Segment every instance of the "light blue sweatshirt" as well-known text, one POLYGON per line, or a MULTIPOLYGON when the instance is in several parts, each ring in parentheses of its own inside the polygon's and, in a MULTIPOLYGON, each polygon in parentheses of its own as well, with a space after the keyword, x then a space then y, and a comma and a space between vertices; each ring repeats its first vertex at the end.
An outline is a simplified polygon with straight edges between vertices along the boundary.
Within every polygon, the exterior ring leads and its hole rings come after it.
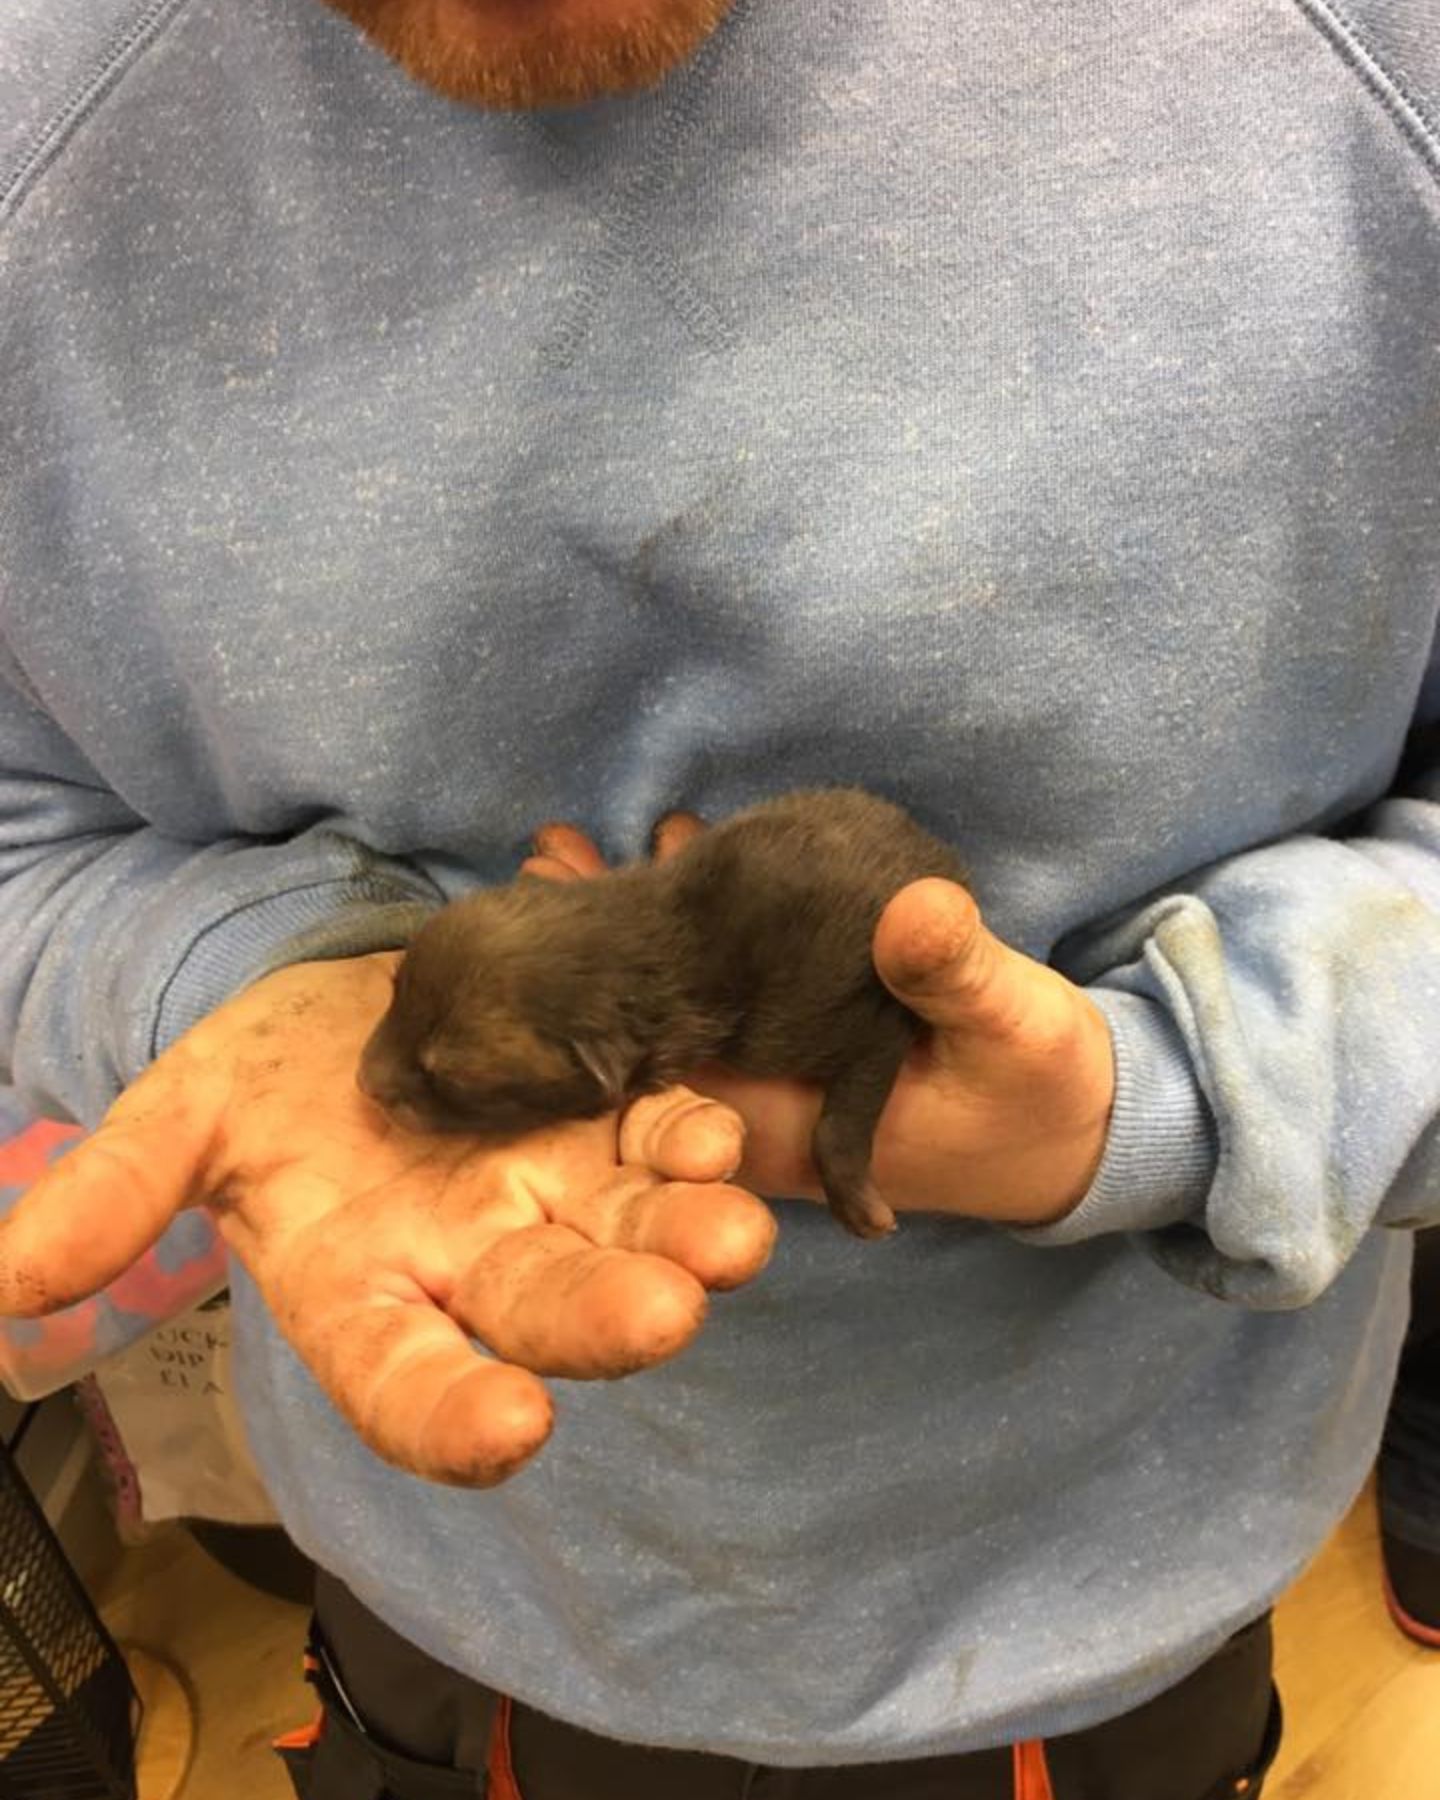
POLYGON ((560 1384, 557 1434, 531 1469, 493 1493, 442 1491, 381 1466, 334 1415, 236 1274, 247 1418, 267 1479, 296 1539, 427 1651, 550 1712, 609 1734, 790 1765, 904 1757, 1063 1731, 1129 1707, 1181 1677, 1291 1579, 1356 1492, 1374 1448, 1405 1309, 1406 1225, 1440 1215, 1440 755, 1407 736, 1440 716, 1440 0, 1124 0, 1060 8, 1045 0, 752 0, 657 93, 528 120, 461 108, 416 87, 315 0, 0 0, 0 1045, 16 1086, 45 1109, 90 1121, 164 1045, 306 933, 385 943, 388 905, 509 876, 538 820, 572 817, 620 857, 674 804, 715 816, 782 788, 854 782, 892 795, 961 847, 997 931, 1088 984, 1113 1027, 1120 1080, 1107 1159, 1078 1212, 1043 1234, 910 1217, 887 1247, 850 1242, 819 1209, 781 1200, 778 1256, 673 1365, 611 1385, 560 1384))

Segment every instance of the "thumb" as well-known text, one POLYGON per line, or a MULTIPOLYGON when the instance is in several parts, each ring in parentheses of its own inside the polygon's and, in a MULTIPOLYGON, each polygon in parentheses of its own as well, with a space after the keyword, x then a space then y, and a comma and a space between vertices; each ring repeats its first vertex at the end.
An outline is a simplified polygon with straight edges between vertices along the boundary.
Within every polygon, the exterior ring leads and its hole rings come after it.
POLYGON ((886 906, 875 931, 873 953, 877 973, 896 998, 937 1030, 998 1037, 1010 1034, 1025 1014, 1036 965, 997 939, 985 926, 973 896, 961 885, 939 878, 926 878, 903 887, 886 906))
POLYGON ((176 1084, 156 1065, 122 1096, 92 1135, 82 1140, 29 1189, 0 1227, 0 1315, 31 1317, 47 1314, 90 1296, 124 1273, 159 1237, 181 1209, 204 1198, 201 1178, 210 1136, 191 1105, 180 1100, 176 1084))

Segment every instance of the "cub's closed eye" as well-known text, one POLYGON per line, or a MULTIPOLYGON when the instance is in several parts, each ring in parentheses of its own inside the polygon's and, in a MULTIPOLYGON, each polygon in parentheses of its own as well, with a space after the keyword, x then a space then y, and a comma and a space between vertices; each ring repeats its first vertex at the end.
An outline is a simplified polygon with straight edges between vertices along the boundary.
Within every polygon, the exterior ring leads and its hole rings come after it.
POLYGON ((422 1055, 418 1060, 418 1068, 427 1087, 440 1098, 458 1099, 472 1093, 480 1083, 475 1075, 449 1061, 437 1067, 433 1059, 422 1055))

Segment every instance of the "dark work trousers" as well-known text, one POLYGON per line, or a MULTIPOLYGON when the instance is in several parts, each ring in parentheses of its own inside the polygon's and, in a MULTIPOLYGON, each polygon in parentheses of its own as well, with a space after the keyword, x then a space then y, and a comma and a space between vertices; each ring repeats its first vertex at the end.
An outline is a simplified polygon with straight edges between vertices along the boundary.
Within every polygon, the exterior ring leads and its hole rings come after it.
POLYGON ((319 1575, 311 1667, 324 1706, 320 1724, 279 1743, 301 1800, 678 1800, 1238 1800, 1255 1800, 1280 1738, 1280 1707, 1271 1679, 1271 1632, 1268 1614, 1244 1629, 1190 1677, 1140 1708, 1090 1729, 1037 1744, 955 1756, 807 1770, 752 1765, 726 1757, 627 1745, 560 1723, 463 1678, 401 1639, 331 1577, 319 1575))
POLYGON ((1440 1227, 1417 1233, 1412 1291, 1412 1315, 1381 1450, 1379 1476, 1381 1519, 1387 1532, 1426 1551, 1440 1555, 1440 1227))

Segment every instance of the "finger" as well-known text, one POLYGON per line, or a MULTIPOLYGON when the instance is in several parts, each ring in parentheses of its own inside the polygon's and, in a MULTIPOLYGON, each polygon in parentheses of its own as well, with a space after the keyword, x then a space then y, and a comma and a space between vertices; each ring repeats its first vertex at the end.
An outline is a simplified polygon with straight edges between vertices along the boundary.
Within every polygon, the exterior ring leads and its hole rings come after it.
POLYGON ((639 1098, 627 1108, 620 1122, 619 1157, 622 1164, 643 1165, 672 1180, 700 1182, 728 1180, 740 1166, 744 1143, 744 1125, 739 1113, 687 1087, 675 1085, 639 1098))
POLYGON ((67 1153, 23 1197, 0 1227, 0 1314, 30 1317, 46 1314, 87 1297, 117 1278, 153 1245, 180 1210, 205 1198, 203 1171, 210 1135, 198 1077, 188 1096, 155 1065, 124 1094, 94 1133, 67 1153))
POLYGON ((823 1199, 823 1192, 812 1154, 813 1137, 823 1103, 823 1089, 814 1083, 785 1079, 748 1077, 712 1063, 694 1070, 693 1080, 702 1091, 739 1115, 745 1123, 744 1156, 734 1179, 744 1188, 772 1197, 823 1199))
POLYGON ((507 1234, 474 1262, 457 1285, 449 1301, 450 1314, 501 1357, 541 1373, 578 1379, 615 1378, 669 1359, 694 1337, 704 1319, 705 1291, 693 1276, 663 1257, 601 1247, 567 1225, 543 1224, 507 1234))
POLYGON ((772 1258, 779 1227, 772 1211, 755 1195, 741 1188, 722 1184, 665 1183, 634 1204, 616 1238, 627 1246, 669 1259, 691 1273, 709 1291, 727 1291, 745 1284, 760 1274, 772 1258))
POLYGON ((569 864, 554 856, 532 856, 525 859, 520 866, 520 873, 548 880, 561 882, 581 880, 582 876, 569 864))
POLYGON ((695 813, 675 811, 667 814, 658 820, 651 832, 650 849, 652 860, 659 862, 667 861, 695 837, 705 830, 704 821, 695 813))
POLYGON ((688 1272, 706 1289, 730 1289, 749 1281, 764 1268, 773 1250, 777 1227, 772 1213, 752 1192, 722 1183, 658 1181, 648 1169, 622 1166, 611 1181, 598 1187, 572 1188, 553 1197, 549 1207, 551 1217, 595 1244, 665 1258, 688 1272))
POLYGON ((605 873, 607 864, 591 838, 574 826, 558 821, 544 824, 535 833, 532 840, 533 849, 541 857, 552 858, 566 865, 578 876, 591 877, 605 873))
POLYGON ((873 939, 876 970, 892 993, 931 1026, 971 1035, 1010 1035, 1024 1016, 1036 965, 998 940, 984 924, 973 896, 965 888, 941 878, 928 878, 908 885, 892 898, 882 914, 873 939))
POLYGON ((460 1328, 428 1299, 407 1300, 371 1294, 352 1306, 313 1313, 294 1322, 292 1340, 334 1402, 374 1452, 385 1460, 427 1480, 483 1488, 505 1480, 534 1455, 551 1433, 554 1409, 543 1385, 531 1372, 479 1356, 460 1328))

